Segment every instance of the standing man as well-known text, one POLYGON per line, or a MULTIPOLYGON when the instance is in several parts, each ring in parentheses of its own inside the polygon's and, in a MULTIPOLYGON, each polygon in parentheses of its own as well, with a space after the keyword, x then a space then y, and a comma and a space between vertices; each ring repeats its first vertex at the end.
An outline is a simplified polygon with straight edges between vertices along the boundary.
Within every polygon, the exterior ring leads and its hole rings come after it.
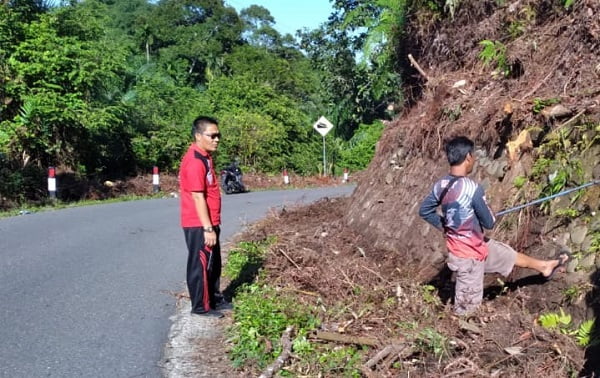
POLYGON ((194 120, 192 127, 193 142, 182 159, 179 175, 180 191, 181 221, 189 254, 187 265, 187 284, 191 301, 191 312, 198 315, 217 318, 224 317, 222 313, 215 310, 219 279, 221 272, 221 257, 219 240, 220 228, 221 198, 220 189, 211 154, 217 150, 221 135, 218 128, 218 123, 216 119, 201 116, 194 120))
POLYGON ((514 266, 533 269, 539 272, 548 279, 565 264, 569 257, 566 252, 560 252, 555 260, 539 260, 517 252, 507 245, 484 236, 484 229, 490 229, 494 226, 495 218, 486 201, 484 190, 479 184, 467 177, 472 171, 475 163, 474 144, 470 139, 461 136, 451 139, 445 146, 447 158, 450 166, 450 173, 435 183, 433 189, 422 203, 419 213, 426 221, 444 233, 448 252, 447 264, 450 270, 456 272, 456 279, 454 312, 458 315, 466 315, 476 310, 483 300, 483 285, 484 273, 499 273, 505 276, 511 273, 514 266), (441 206, 442 216, 436 212, 437 206, 441 206))

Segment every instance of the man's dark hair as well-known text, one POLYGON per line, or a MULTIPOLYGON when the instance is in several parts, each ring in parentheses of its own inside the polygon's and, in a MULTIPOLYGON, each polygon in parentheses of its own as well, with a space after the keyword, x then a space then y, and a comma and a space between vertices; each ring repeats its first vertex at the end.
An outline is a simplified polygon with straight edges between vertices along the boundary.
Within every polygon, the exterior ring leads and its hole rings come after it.
POLYGON ((474 142, 468 138, 463 136, 459 136, 451 139, 446 143, 445 148, 446 153, 448 161, 451 166, 455 166, 461 164, 466 158, 469 153, 473 153, 474 147, 474 142))
POLYGON ((191 130, 192 138, 195 138, 195 134, 199 133, 203 133, 209 125, 214 125, 218 126, 218 121, 215 119, 210 117, 204 116, 200 116, 193 121, 192 129, 191 130))

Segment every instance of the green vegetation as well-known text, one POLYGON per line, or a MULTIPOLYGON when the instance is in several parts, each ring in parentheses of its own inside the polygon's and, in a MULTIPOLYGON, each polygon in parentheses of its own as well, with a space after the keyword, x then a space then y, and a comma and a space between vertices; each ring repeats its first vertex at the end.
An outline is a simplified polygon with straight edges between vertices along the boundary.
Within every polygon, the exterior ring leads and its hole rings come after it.
POLYGON ((513 186, 518 189, 520 189, 524 186, 527 181, 527 177, 523 176, 517 176, 513 181, 513 186))
POLYGON ((223 271, 224 276, 233 280, 241 280, 246 283, 251 283, 254 276, 247 275, 250 272, 257 273, 264 260, 266 249, 269 245, 275 242, 274 238, 269 238, 260 242, 241 242, 234 248, 233 248, 228 252, 227 263, 223 271))
POLYGON ((14 208, 31 201, 42 202, 46 196, 45 177, 48 165, 57 167, 59 175, 66 173, 82 181, 123 178, 149 171, 155 164, 164 172, 176 173, 182 155, 190 142, 190 124, 200 114, 215 116, 220 122, 224 137, 216 161, 219 168, 237 158, 244 170, 268 173, 279 172, 284 168, 300 174, 315 174, 321 169, 321 137, 311 128, 314 121, 323 114, 336 125, 327 138, 327 160, 338 168, 363 169, 369 162, 382 126, 377 120, 392 117, 387 105, 401 103, 400 68, 395 65, 395 36, 401 32, 406 4, 399 0, 390 0, 356 8, 348 2, 336 2, 334 17, 319 29, 300 33, 297 37, 279 34, 273 27, 275 21, 265 7, 253 5, 239 12, 222 1, 194 0, 126 1, 85 0, 64 2, 24 1, 6 2, 0 6, 0 84, 0 209, 14 208), (367 38, 357 37, 355 30, 368 29, 367 38), (363 62, 356 59, 362 53, 363 62))
POLYGON ((564 8, 568 10, 575 2, 575 0, 564 0, 564 8))
POLYGON ((503 43, 499 41, 484 40, 479 43, 482 47, 479 57, 482 61, 485 66, 495 64, 496 69, 505 76, 509 76, 510 72, 510 65, 507 58, 506 51, 506 47, 503 43))
POLYGON ((534 98, 533 102, 534 104, 532 110, 535 114, 539 113, 545 108, 551 105, 556 104, 560 102, 560 99, 556 98, 545 99, 535 98, 534 98))
POLYGON ((595 321, 593 320, 588 320, 583 322, 578 326, 573 328, 571 325, 572 319, 570 315, 565 313, 561 307, 560 314, 552 312, 540 315, 538 319, 541 326, 547 329, 556 331, 574 337, 579 345, 583 347, 594 345, 600 341, 593 338, 593 333, 595 321))
POLYGON ((383 122, 377 121, 371 125, 361 124, 355 132, 352 138, 340 148, 340 159, 337 165, 341 168, 347 168, 353 171, 361 170, 367 167, 371 160, 375 152, 375 146, 383 131, 384 127, 383 122))
POLYGON ((441 360, 445 356, 449 356, 448 347, 448 339, 443 335, 438 332, 432 328, 424 328, 418 335, 415 341, 417 346, 423 350, 433 353, 437 358, 441 360))
MULTIPOLYGON (((306 335, 307 330, 314 329, 318 324, 317 318, 313 316, 308 308, 300 304, 293 296, 280 292, 273 288, 262 284, 256 283, 251 285, 243 286, 237 293, 234 304, 235 305, 234 322, 228 332, 231 341, 234 345, 230 353, 235 366, 239 366, 252 363, 261 368, 272 362, 281 352, 280 338, 287 326, 294 326, 298 335, 306 335), (273 346, 270 351, 265 348, 266 342, 273 346)), ((309 348, 305 348, 306 353, 309 348)))

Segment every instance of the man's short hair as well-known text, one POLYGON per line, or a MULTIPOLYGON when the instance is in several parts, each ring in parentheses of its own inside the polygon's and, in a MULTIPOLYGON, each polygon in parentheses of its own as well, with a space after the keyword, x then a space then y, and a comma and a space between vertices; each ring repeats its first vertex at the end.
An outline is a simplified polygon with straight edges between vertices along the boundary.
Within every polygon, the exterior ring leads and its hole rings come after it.
POLYGON ((193 138, 195 138, 195 134, 199 133, 203 133, 209 125, 214 125, 218 126, 218 122, 215 118, 205 116, 201 116, 196 118, 193 122, 191 132, 193 138))
POLYGON ((445 146, 446 155, 450 166, 455 166, 461 164, 466 158, 469 153, 473 154, 474 146, 474 142, 468 138, 463 136, 458 136, 448 141, 445 146))

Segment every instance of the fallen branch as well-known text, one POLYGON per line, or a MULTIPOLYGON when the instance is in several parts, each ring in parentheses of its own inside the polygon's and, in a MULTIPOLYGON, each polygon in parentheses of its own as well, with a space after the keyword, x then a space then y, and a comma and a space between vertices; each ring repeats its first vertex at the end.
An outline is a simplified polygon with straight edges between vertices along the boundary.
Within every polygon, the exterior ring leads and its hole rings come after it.
POLYGON ((462 357, 452 362, 446 366, 443 370, 446 371, 455 365, 461 364, 462 366, 468 365, 465 368, 448 373, 442 376, 445 378, 462 375, 469 372, 474 373, 482 374, 481 370, 478 367, 474 362, 467 358, 462 357))
POLYGON ((294 288, 285 288, 282 290, 287 291, 292 291, 309 296, 320 297, 320 294, 318 293, 311 292, 298 289, 294 288))
POLYGON ((279 248, 279 251, 294 265, 297 269, 301 269, 296 262, 289 257, 283 250, 284 249, 279 248))
POLYGON ((574 116, 570 118, 570 119, 556 127, 555 131, 559 129, 568 125, 577 119, 587 111, 587 109, 583 109, 574 116))
POLYGON ((419 65, 413 57, 412 54, 408 54, 408 58, 412 66, 424 77, 426 81, 430 81, 430 79, 428 76, 419 65))
POLYGON ((329 341, 339 342, 347 344, 355 344, 360 345, 375 346, 380 344, 377 339, 373 338, 357 336, 343 335, 338 333, 322 331, 316 331, 315 337, 318 339, 329 341))
POLYGON ((374 271, 363 265, 362 264, 362 268, 368 271, 369 272, 373 273, 375 275, 381 280, 386 283, 389 283, 389 281, 387 280, 378 273, 374 271))
POLYGON ((263 371, 259 378, 268 378, 273 377, 274 374, 281 369, 291 354, 292 343, 291 342, 291 333, 293 330, 293 326, 288 326, 282 335, 281 340, 282 348, 282 352, 272 364, 263 371))
MULTIPOLYGON (((406 350, 408 346, 403 344, 393 344, 387 346, 381 350, 374 356, 364 364, 365 367, 371 369, 375 366, 381 361, 385 359, 389 356, 398 354, 404 350, 406 350)), ((412 353, 412 348, 409 353, 402 353, 405 355, 412 353)))

